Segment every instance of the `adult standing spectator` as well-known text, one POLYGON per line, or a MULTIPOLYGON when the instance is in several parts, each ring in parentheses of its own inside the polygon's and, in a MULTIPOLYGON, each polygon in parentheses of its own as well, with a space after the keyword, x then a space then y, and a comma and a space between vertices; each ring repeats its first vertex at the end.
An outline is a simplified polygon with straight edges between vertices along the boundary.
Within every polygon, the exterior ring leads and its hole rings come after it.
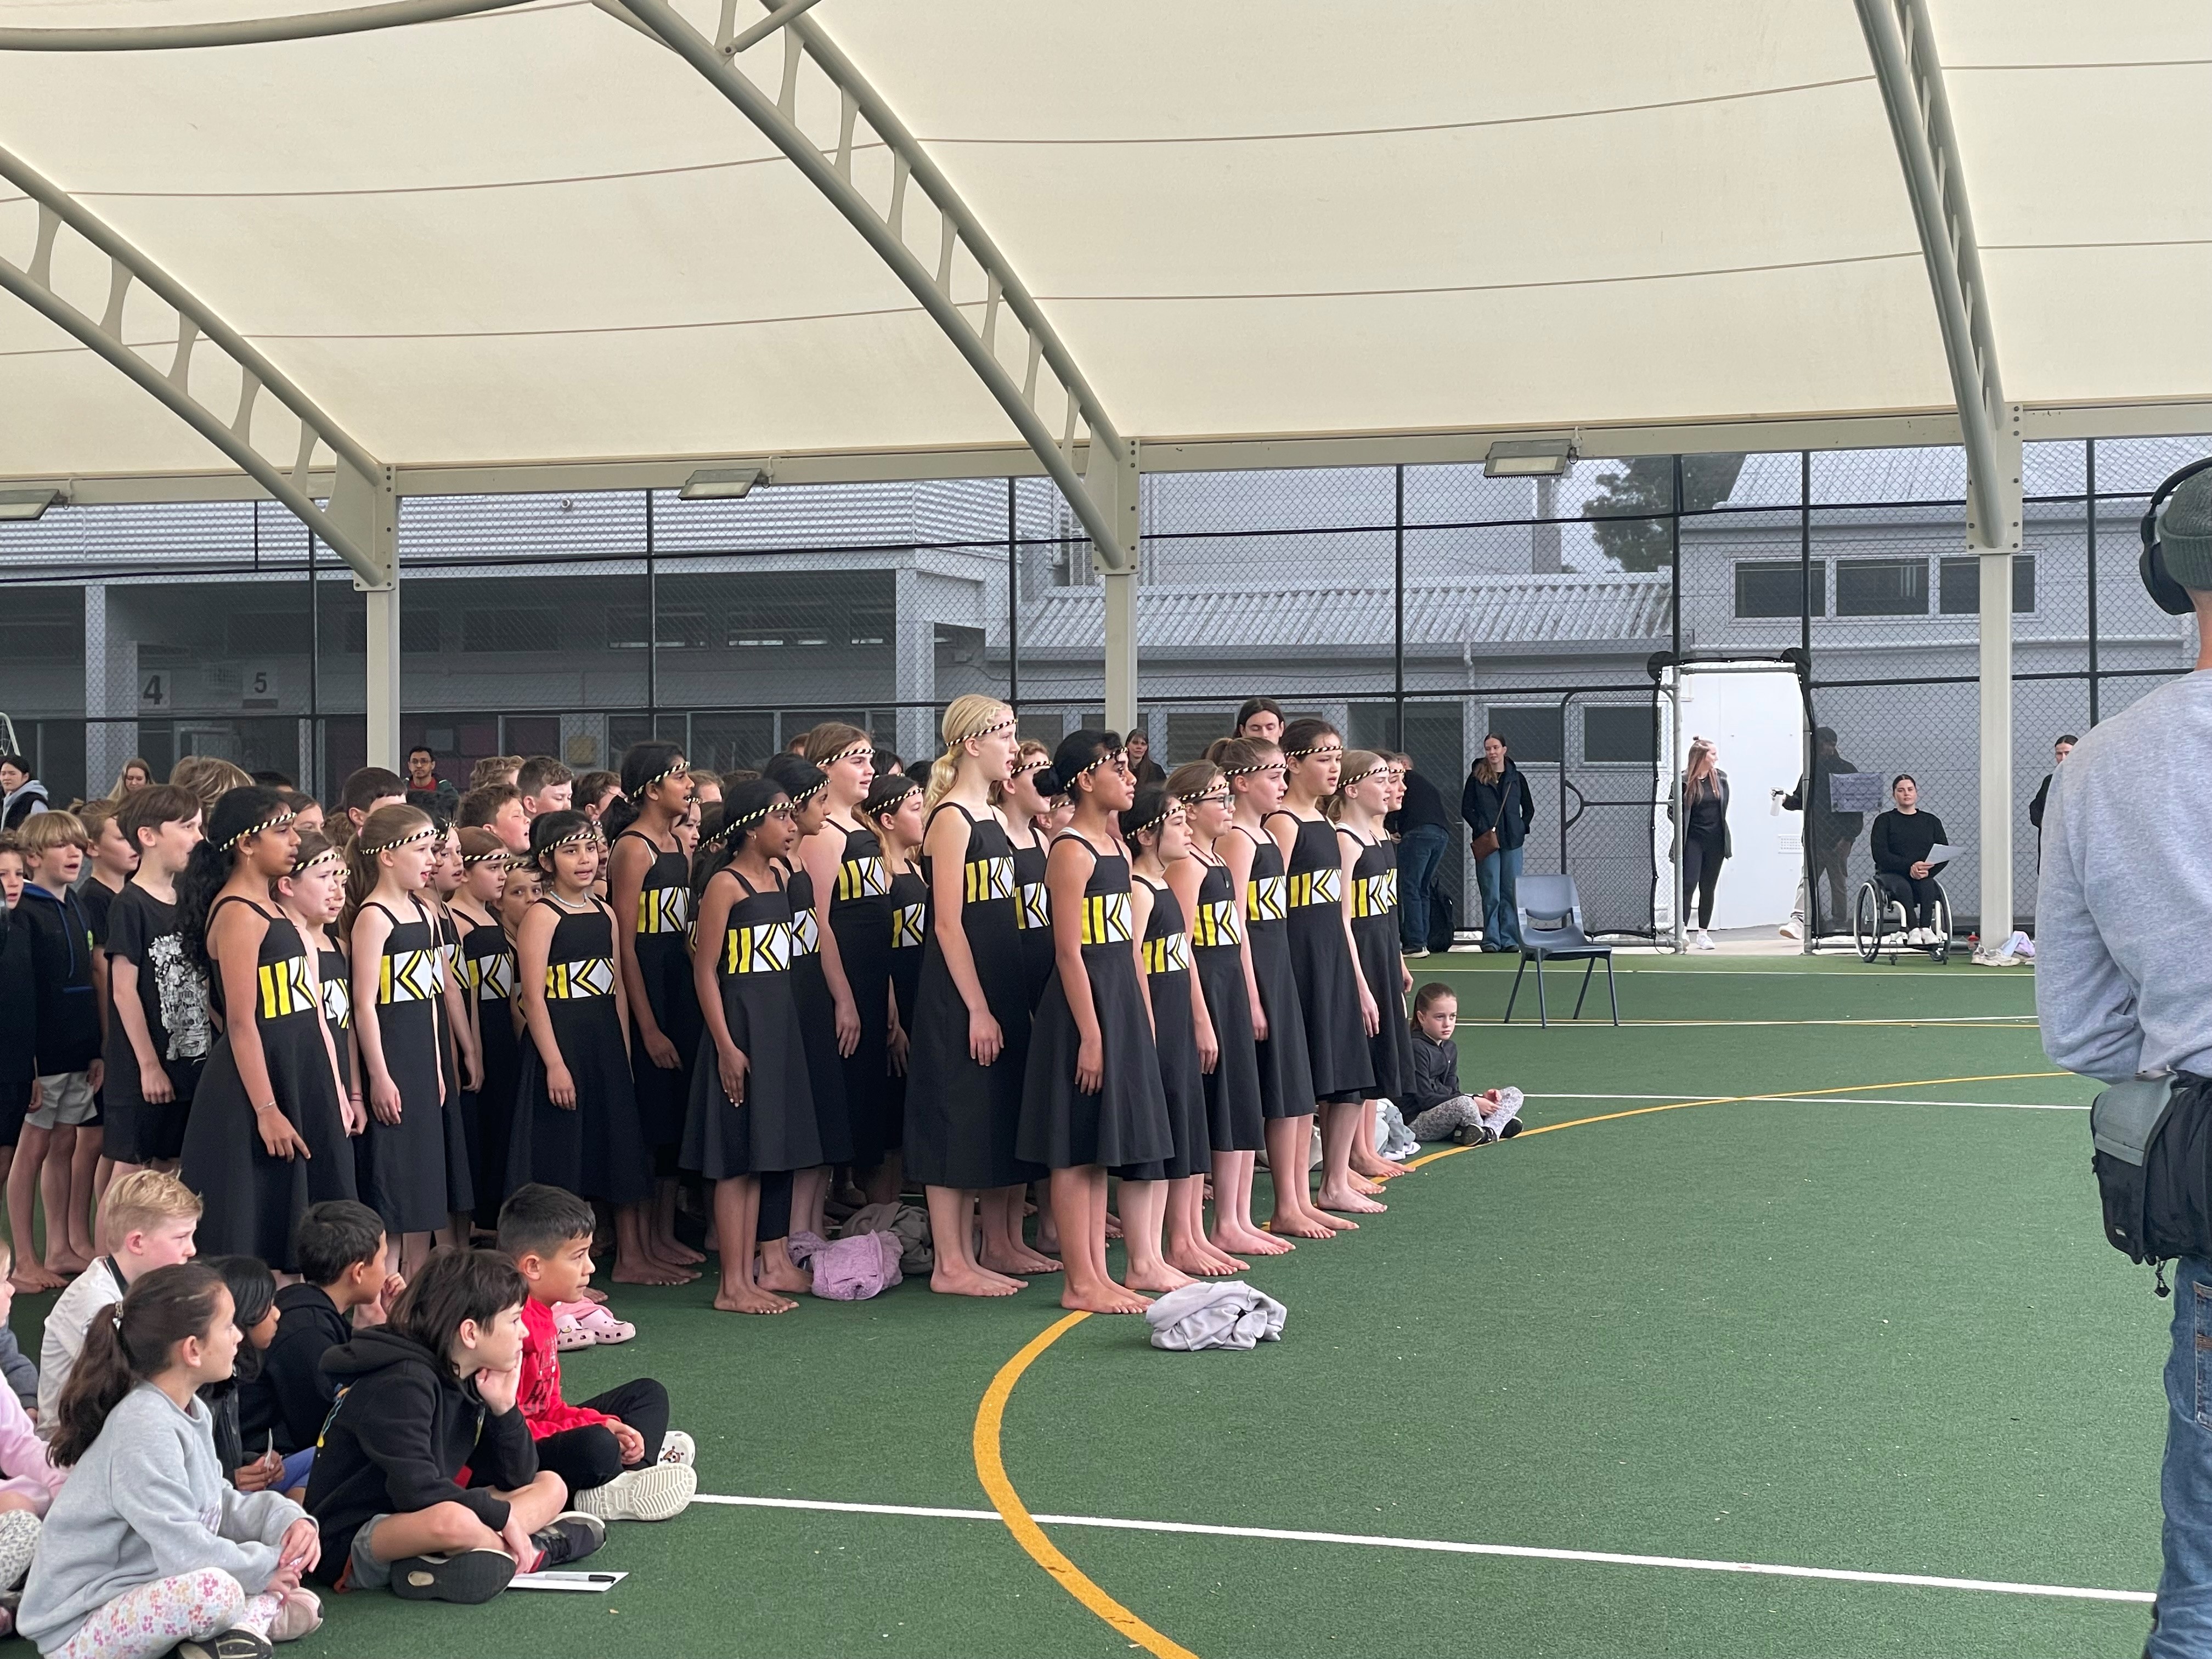
POLYGON ((1385 830, 1398 836, 1397 861, 1401 879, 1399 917, 1402 951, 1409 959, 1430 954, 1432 900, 1443 856, 1449 848, 1451 821, 1440 793, 1432 781, 1419 772, 1409 755, 1394 757, 1404 769, 1404 793, 1401 805, 1385 818, 1385 830))
POLYGON ((1870 836, 1870 849, 1879 885, 1906 906, 1911 923, 1909 943, 1930 944, 1936 942, 1937 876, 1948 860, 1930 862, 1928 854, 1938 845, 1948 845, 1948 837, 1940 817, 1917 808, 1917 782, 1911 775, 1900 774, 1892 785, 1895 807, 1877 816, 1870 836))
MULTIPOLYGON (((2051 782, 2043 826, 2045 838, 2037 909, 2036 996, 2043 1048, 2056 1066, 2110 1083, 2154 1073, 2176 1075, 2176 1127, 2212 1085, 2212 963, 2203 945, 2212 927, 2212 865, 2203 857, 2203 781, 2212 771, 2212 472, 2186 479, 2167 500, 2160 527, 2160 555, 2167 574, 2190 592, 2201 638, 2194 673, 2165 683, 2088 733, 2051 782)), ((2168 1408, 2162 1480, 2164 1569, 2158 1586, 2146 1659, 2179 1659, 2212 1651, 2212 1379, 2202 1364, 2212 1334, 2212 1259, 2185 1255, 2174 1274, 2170 1354, 2163 1374, 2168 1408)))
POLYGON ((406 758, 407 772, 406 804, 450 822, 458 811, 459 793, 453 783, 438 775, 434 752, 426 745, 417 745, 409 750, 406 758))
POLYGON ((1233 736, 1255 739, 1279 744, 1285 722, 1282 708, 1275 700, 1262 696, 1249 698, 1240 708, 1233 736))
POLYGON ((2030 805, 2028 813, 2031 823, 2038 831, 2039 848, 2044 830, 2049 795, 2057 768, 2063 763, 2080 739, 2074 734, 2066 734, 2058 738, 2054 744, 2054 768, 2052 772, 2045 774, 2030 805))
POLYGON ((1511 759, 1505 741, 1494 732, 1485 737, 1482 757, 1474 763, 1462 793, 1460 814, 1472 833, 1471 852, 1475 860, 1483 909, 1481 949, 1485 952, 1518 951, 1517 885, 1526 836, 1534 818, 1533 796, 1523 775, 1511 759))
POLYGON ((1141 727, 1128 732, 1124 745, 1127 764, 1137 787, 1140 788, 1152 783, 1164 783, 1166 775, 1163 768, 1149 757, 1149 737, 1141 727))
POLYGON ((1693 737, 1686 764, 1681 792, 1686 822, 1679 837, 1682 884, 1681 902, 1686 921, 1693 897, 1698 913, 1693 949, 1714 951, 1710 928, 1722 866, 1733 852, 1727 817, 1730 787, 1725 773, 1717 767, 1717 746, 1707 738, 1693 737))
MULTIPOLYGON (((1831 916, 1839 926, 1849 915, 1848 865, 1850 850, 1864 826, 1864 815, 1835 811, 1829 780, 1837 774, 1853 774, 1858 769, 1839 755, 1836 732, 1826 726, 1814 728, 1815 750, 1810 771, 1781 803, 1785 811, 1805 812, 1807 836, 1812 855, 1815 884, 1825 875, 1832 901, 1831 916)), ((1814 910, 1811 919, 1815 939, 1823 931, 1816 888, 1807 896, 1814 910)))
POLYGON ((52 810, 46 786, 32 775, 28 761, 20 754, 0 755, 0 830, 16 830, 31 817, 52 810))

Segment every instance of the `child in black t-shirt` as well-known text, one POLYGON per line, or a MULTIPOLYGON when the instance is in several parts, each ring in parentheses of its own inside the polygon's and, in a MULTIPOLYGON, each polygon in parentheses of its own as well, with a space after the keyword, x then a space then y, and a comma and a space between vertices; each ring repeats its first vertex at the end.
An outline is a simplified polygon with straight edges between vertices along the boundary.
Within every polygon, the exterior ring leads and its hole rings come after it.
POLYGON ((128 797, 115 817, 122 832, 138 850, 137 872, 111 906, 106 942, 112 1010, 106 1042, 105 1147, 120 1175, 139 1167, 175 1169, 195 1085, 212 1041, 206 983, 192 963, 179 921, 174 882, 201 836, 201 805, 191 792, 169 785, 149 785, 128 797))

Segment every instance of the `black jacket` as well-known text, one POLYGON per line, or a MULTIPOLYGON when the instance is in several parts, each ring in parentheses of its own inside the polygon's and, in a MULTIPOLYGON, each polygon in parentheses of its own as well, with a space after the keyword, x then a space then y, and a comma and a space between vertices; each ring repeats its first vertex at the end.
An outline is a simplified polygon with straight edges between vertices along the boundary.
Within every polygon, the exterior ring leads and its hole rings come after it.
MULTIPOLYGON (((1931 812, 1919 810, 1909 815, 1893 810, 1876 816, 1870 836, 1870 850, 1875 871, 1900 877, 1908 876, 1911 865, 1923 860, 1934 845, 1950 844, 1941 819, 1931 812)), ((1930 878, 1940 874, 1944 864, 1931 865, 1930 878)))
POLYGON ((1407 1121, 1465 1091, 1460 1085, 1456 1067, 1457 1057, 1455 1040, 1437 1042, 1418 1029, 1413 1033, 1413 1085, 1411 1093, 1412 1110, 1407 1121))
POLYGON ((309 1482, 307 1506, 322 1531, 323 1552, 316 1576, 332 1583, 343 1569, 357 1528, 376 1515, 416 1512, 441 1502, 461 1503, 494 1530, 506 1526, 510 1506, 490 1489, 511 1490, 529 1483, 538 1472, 535 1446, 520 1408, 492 1416, 471 1386, 454 1378, 447 1359, 385 1327, 368 1329, 323 1356, 322 1366, 341 1392, 337 1407, 323 1433, 309 1482), (456 1483, 464 1467, 469 1471, 470 1487, 456 1483))
POLYGON ((18 908, 0 910, 0 1104, 27 1100, 29 1087, 36 1073, 37 996, 32 931, 18 908))
POLYGON ((14 918, 30 933, 36 995, 36 1066, 40 1077, 83 1071, 101 1054, 100 1012, 94 975, 90 920, 74 890, 59 895, 27 881, 14 918))
POLYGON ((1796 789, 1781 802, 1784 811, 1807 812, 1808 825, 1817 844, 1832 846, 1836 842, 1856 839, 1864 826, 1864 816, 1857 812, 1838 812, 1832 808, 1829 779, 1836 774, 1852 774, 1858 769, 1841 757, 1816 753, 1809 778, 1801 778, 1796 789))
POLYGON ((1533 797, 1524 775, 1510 757, 1496 782, 1485 783, 1471 770, 1462 793, 1460 815, 1476 837, 1494 828, 1498 831, 1501 850, 1522 847, 1534 818, 1533 797))
POLYGON ((2053 781, 2053 774, 2045 774, 2030 805, 2028 813, 2032 826, 2041 834, 2050 788, 2053 781))
POLYGON ((325 1353, 349 1341, 354 1331, 320 1286, 298 1283, 280 1290, 275 1300, 280 1320, 275 1337, 262 1359, 260 1383, 271 1401, 277 1449, 288 1455, 315 1443, 337 1384, 320 1369, 325 1353))
POLYGON ((1433 783, 1417 770, 1409 770, 1405 775, 1405 799, 1401 808, 1385 817, 1388 832, 1401 836, 1414 829, 1432 826, 1449 830, 1450 821, 1440 793, 1433 783))

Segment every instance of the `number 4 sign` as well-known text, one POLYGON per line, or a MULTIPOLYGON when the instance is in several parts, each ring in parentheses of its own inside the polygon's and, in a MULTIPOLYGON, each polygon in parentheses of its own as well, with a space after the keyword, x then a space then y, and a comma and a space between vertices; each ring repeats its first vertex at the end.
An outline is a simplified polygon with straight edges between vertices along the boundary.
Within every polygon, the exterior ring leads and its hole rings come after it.
POLYGON ((143 708, 166 709, 170 706, 171 692, 170 676, 165 672, 148 673, 142 681, 140 702, 143 708))

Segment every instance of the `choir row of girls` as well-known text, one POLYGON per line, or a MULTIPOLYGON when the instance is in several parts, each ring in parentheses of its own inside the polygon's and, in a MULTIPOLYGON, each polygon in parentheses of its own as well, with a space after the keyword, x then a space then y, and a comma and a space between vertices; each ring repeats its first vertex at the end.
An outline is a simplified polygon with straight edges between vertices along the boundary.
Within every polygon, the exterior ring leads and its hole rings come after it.
POLYGON ((694 1271, 671 1225, 680 1172, 713 1182, 722 1309, 781 1312, 808 1282, 786 1247, 793 1233, 821 1233, 832 1169, 848 1165, 877 1201, 915 1182, 928 1190, 939 1291, 1002 1296, 1065 1261, 1066 1306, 1131 1312, 1158 1291, 1354 1226, 1395 1167, 1371 1153, 1373 1105, 1413 1081, 1391 846, 1381 826, 1403 786, 1400 758, 1351 751, 1323 721, 1292 721, 1280 744, 1237 738, 1141 791, 1111 733, 1075 732, 1052 755, 1019 739, 1006 705, 973 696, 953 702, 928 780, 876 774, 866 734, 831 723, 700 811, 686 760, 672 744, 640 744, 625 757, 612 843, 580 812, 540 812, 521 856, 479 830, 451 836, 412 806, 378 807, 343 852, 295 828, 274 791, 239 787, 221 799, 179 886, 184 933, 200 952, 221 1030, 183 1132, 184 1178, 208 1198, 210 1247, 285 1261, 294 1219, 313 1200, 356 1195, 379 1209, 408 1269, 520 1184, 541 1181, 606 1203, 617 1217, 617 1279, 669 1283, 694 1271), (1255 1168, 1305 1172, 1316 1114, 1323 1130, 1321 1182, 1277 1178, 1266 1232, 1253 1218, 1255 1168), (1108 1175, 1119 1178, 1129 1288, 1106 1273, 1108 1175), (1024 1237, 1030 1183, 1043 1182, 1039 1245, 1024 1237))

